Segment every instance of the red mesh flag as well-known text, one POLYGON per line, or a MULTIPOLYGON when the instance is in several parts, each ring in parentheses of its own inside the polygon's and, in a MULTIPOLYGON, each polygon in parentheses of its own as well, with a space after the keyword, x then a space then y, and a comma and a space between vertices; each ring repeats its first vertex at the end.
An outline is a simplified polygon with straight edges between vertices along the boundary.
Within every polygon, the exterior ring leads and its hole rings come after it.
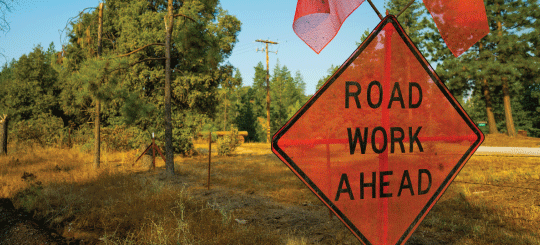
POLYGON ((423 0, 426 7, 431 14, 439 30, 441 35, 451 52, 457 57, 467 50, 478 41, 489 33, 489 27, 483 0, 423 0))
POLYGON ((298 36, 311 48, 318 54, 334 37, 339 30, 342 24, 349 15, 365 1, 363 0, 298 0, 293 25, 293 29, 298 36))

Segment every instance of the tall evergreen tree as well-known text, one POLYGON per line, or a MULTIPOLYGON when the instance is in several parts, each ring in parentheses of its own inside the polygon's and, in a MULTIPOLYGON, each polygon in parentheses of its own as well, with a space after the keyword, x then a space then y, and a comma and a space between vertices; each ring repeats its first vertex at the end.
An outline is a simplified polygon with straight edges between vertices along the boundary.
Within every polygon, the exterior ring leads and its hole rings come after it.
POLYGON ((524 82, 529 71, 535 70, 536 63, 526 61, 532 54, 530 46, 535 40, 528 34, 538 25, 537 20, 538 4, 536 0, 488 0, 485 5, 491 32, 467 52, 457 58, 446 55, 441 65, 437 67, 437 71, 444 80, 448 81, 450 90, 462 95, 467 94, 472 91, 483 95, 486 114, 490 128, 490 133, 498 133, 493 108, 497 107, 493 102, 500 101, 492 96, 500 91, 505 115, 504 120, 506 127, 506 132, 511 136, 515 136, 514 121, 512 114, 511 97, 520 94, 519 88, 526 87, 518 84, 524 82))
MULTIPOLYGON (((107 74, 117 73, 113 76, 118 79, 117 87, 124 91, 111 99, 103 111, 105 123, 118 123, 117 117, 130 118, 134 120, 133 124, 148 132, 156 132, 158 143, 164 139, 164 121, 157 118, 164 118, 165 56, 165 31, 164 18, 167 14, 168 1, 147 1, 143 0, 131 1, 110 0, 105 2, 104 23, 103 27, 104 37, 103 47, 104 59, 109 65, 107 74), (125 107, 133 104, 147 108, 146 115, 135 116, 129 115, 138 112, 125 107)), ((236 41, 236 37, 240 29, 240 22, 219 7, 218 1, 193 1, 173 1, 175 21, 171 39, 171 78, 172 134, 174 151, 181 153, 188 151, 191 146, 189 139, 192 135, 215 110, 217 95, 217 88, 224 78, 223 62, 230 53, 236 41), (182 16, 191 16, 195 21, 189 19, 182 16)), ((93 20, 96 13, 84 14, 77 22, 73 23, 69 43, 66 48, 67 55, 64 66, 69 73, 76 73, 93 52, 96 34, 91 27, 96 24, 93 20)), ((80 92, 68 88, 64 94, 65 98, 74 98, 78 105, 66 105, 66 107, 84 107, 87 100, 77 99, 80 92)), ((67 87, 74 81, 67 80, 67 87)))
MULTIPOLYGON (((338 70, 340 66, 335 66, 332 64, 330 68, 326 71, 328 72, 326 76, 318 80, 318 82, 316 86, 316 90, 319 90, 334 73, 338 70)), ((358 45, 360 44, 359 42, 358 45)), ((368 34, 369 36, 369 33, 368 34)))
POLYGON ((247 141, 264 141, 258 136, 262 136, 266 137, 266 133, 262 131, 261 127, 258 123, 257 118, 254 107, 256 97, 255 94, 255 89, 249 86, 245 86, 238 89, 239 102, 237 105, 237 110, 238 114, 235 118, 235 123, 240 131, 247 131, 248 133, 247 141))
POLYGON ((284 123, 288 120, 290 115, 296 112, 305 101, 306 97, 304 93, 305 88, 305 84, 299 71, 296 75, 294 79, 286 66, 280 67, 279 61, 275 66, 272 78, 270 81, 270 92, 273 99, 271 106, 271 127, 272 131, 271 134, 273 134, 282 127, 284 123))

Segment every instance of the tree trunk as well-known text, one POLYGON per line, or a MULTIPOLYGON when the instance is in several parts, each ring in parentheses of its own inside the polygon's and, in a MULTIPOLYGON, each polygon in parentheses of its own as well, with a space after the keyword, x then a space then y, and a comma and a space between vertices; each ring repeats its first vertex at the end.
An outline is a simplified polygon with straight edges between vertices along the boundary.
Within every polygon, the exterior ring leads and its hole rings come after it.
POLYGON ((95 137, 94 142, 94 159, 93 168, 97 170, 100 166, 100 103, 99 99, 96 98, 95 112, 94 127, 94 133, 95 137))
POLYGON ((171 47, 171 38, 173 27, 173 0, 168 0, 168 13, 165 18, 166 35, 165 40, 165 54, 166 58, 165 71, 165 93, 164 97, 165 121, 165 158, 166 172, 172 175, 174 174, 174 159, 172 141, 172 130, 171 107, 171 55, 170 51, 171 47))
POLYGON ((226 131, 228 130, 227 123, 228 117, 227 113, 228 113, 227 111, 228 107, 228 94, 224 95, 226 96, 224 103, 225 108, 224 109, 224 123, 223 130, 226 131))
POLYGON ((503 78, 503 96, 505 115, 505 120, 507 131, 508 136, 513 137, 517 136, 516 131, 514 125, 512 114, 508 84, 508 83, 507 79, 503 78))
POLYGON ((492 106, 491 97, 488 84, 486 79, 484 79, 483 82, 482 90, 483 90, 484 99, 486 106, 486 112, 488 120, 489 132, 491 134, 497 134, 498 132, 492 106))
MULTIPOLYGON (((503 99, 505 115, 505 122, 508 136, 513 137, 517 136, 516 135, 512 114, 510 99, 508 84, 508 80, 504 77, 502 78, 503 94, 503 99)), ((498 36, 502 39, 502 25, 501 21, 497 21, 498 36)), ((499 61, 500 60, 504 57, 499 57, 499 61)), ((499 12, 499 17, 501 14, 501 12, 499 12)))
POLYGON ((8 131, 8 126, 9 118, 7 114, 4 114, 0 119, 0 155, 7 155, 8 131))
MULTIPOLYGON (((93 168, 97 170, 100 166, 100 102, 96 95, 95 100, 95 109, 94 130, 95 140, 94 145, 95 151, 93 168)), ((100 58, 102 49, 102 36, 103 14, 103 3, 100 3, 99 7, 98 22, 98 50, 97 55, 98 59, 100 58)))

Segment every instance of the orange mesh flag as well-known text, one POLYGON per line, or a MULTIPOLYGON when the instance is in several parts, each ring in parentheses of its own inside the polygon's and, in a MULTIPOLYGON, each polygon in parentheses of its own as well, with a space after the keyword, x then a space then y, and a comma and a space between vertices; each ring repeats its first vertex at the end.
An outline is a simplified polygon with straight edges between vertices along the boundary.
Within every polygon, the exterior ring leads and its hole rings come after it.
POLYGON ((334 37, 336 35, 345 19, 357 8, 362 4, 364 0, 298 0, 293 25, 293 29, 298 36, 311 48, 318 54, 334 37))
POLYGON ((473 45, 489 33, 489 27, 483 0, 423 0, 426 7, 431 14, 438 28, 441 35, 451 52, 457 57, 469 49, 473 45))

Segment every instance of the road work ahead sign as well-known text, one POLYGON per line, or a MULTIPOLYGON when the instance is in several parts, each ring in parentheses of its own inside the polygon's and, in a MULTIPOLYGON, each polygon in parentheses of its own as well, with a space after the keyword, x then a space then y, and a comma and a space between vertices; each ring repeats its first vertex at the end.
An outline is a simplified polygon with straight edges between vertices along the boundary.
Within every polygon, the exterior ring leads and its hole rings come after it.
POLYGON ((483 135, 441 81, 405 33, 394 16, 387 16, 342 66, 321 88, 273 137, 272 150, 343 222, 363 244, 404 244, 483 140, 483 135))

